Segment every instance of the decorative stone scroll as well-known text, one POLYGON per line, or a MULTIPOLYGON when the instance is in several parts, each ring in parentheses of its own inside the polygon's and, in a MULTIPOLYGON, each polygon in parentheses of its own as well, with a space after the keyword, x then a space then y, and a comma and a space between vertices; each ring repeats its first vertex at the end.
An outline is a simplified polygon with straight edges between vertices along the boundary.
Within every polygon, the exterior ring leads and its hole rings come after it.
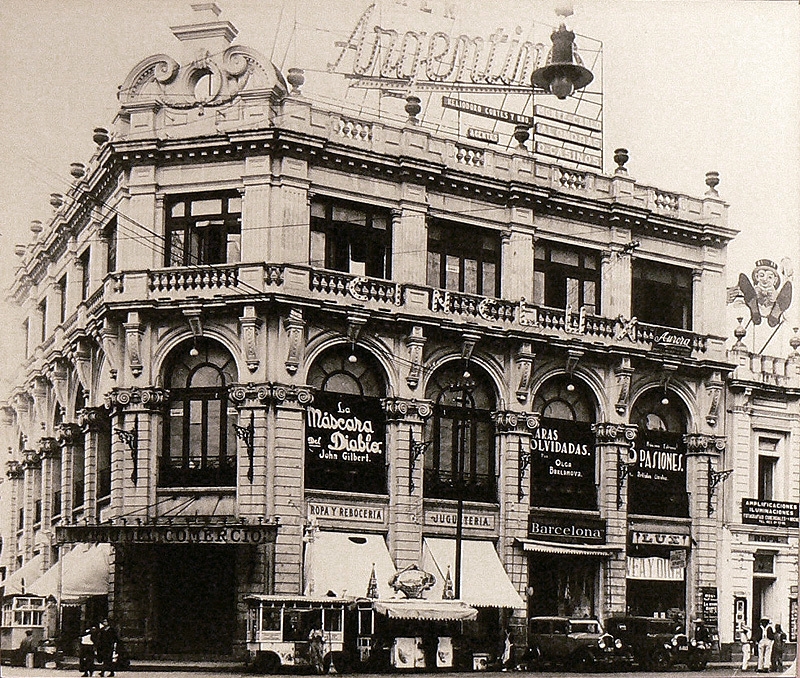
POLYGON ((706 383, 705 386, 709 399, 709 408, 706 417, 707 424, 711 427, 715 427, 718 421, 719 407, 723 384, 721 377, 719 372, 714 372, 711 377, 706 383))
POLYGON ((430 403, 426 401, 409 400, 398 398, 387 398, 383 400, 383 405, 387 421, 399 421, 416 416, 422 419, 427 419, 432 413, 432 407, 430 403))
POLYGON ((526 403, 530 394, 530 379, 535 355, 532 350, 532 344, 529 342, 524 342, 520 347, 517 353, 516 360, 519 373, 519 378, 516 393, 517 400, 522 404, 526 403))
POLYGON ((169 394, 168 390, 154 387, 115 388, 105 396, 105 403, 107 408, 123 409, 130 408, 153 410, 160 409, 168 400, 169 394))
POLYGON ((540 417, 540 413, 524 412, 517 412, 505 410, 497 410, 491 414, 497 432, 501 433, 516 432, 529 432, 539 428, 540 417))
POLYGON ((634 371, 629 357, 627 355, 621 359, 620 364, 616 367, 615 372, 619 389, 619 393, 615 407, 616 412, 621 416, 625 415, 629 406, 631 379, 634 371))
POLYGON ((83 442, 83 429, 76 423, 61 423, 57 430, 57 440, 61 446, 75 446, 82 442, 83 442))
POLYGON ((684 435, 684 441, 687 447, 687 454, 692 455, 700 455, 705 454, 717 456, 726 448, 726 438, 723 436, 719 436, 697 433, 689 433, 684 435))
POLYGON ((422 371, 423 348, 427 340, 425 336, 422 326, 416 325, 412 327, 410 334, 406 337, 406 341, 409 351, 410 366, 406 381, 411 390, 415 390, 419 384, 422 371))
POLYGON ((143 368, 141 357, 141 344, 143 328, 139 320, 139 314, 136 312, 128 312, 128 320, 124 325, 127 355, 130 370, 135 379, 142 374, 143 368))
POLYGON ((60 455, 61 449, 56 438, 54 437, 44 437, 40 439, 39 446, 39 453, 42 459, 56 458, 60 455))
POLYGON ((298 309, 291 309, 288 315, 284 320, 284 325, 287 335, 288 342, 287 355, 285 363, 285 368, 290 375, 295 375, 301 363, 303 343, 302 341, 305 324, 302 311, 298 309))

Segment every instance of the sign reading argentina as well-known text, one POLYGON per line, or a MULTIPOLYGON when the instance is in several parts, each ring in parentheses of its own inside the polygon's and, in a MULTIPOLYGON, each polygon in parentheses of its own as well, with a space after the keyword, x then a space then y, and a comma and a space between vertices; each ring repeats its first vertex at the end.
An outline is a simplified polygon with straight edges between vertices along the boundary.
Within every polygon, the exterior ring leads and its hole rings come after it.
POLYGON ((337 393, 321 392, 316 395, 313 402, 306 410, 306 435, 305 475, 307 487, 322 489, 335 489, 370 492, 385 492, 386 483, 385 418, 383 407, 379 399, 337 393))

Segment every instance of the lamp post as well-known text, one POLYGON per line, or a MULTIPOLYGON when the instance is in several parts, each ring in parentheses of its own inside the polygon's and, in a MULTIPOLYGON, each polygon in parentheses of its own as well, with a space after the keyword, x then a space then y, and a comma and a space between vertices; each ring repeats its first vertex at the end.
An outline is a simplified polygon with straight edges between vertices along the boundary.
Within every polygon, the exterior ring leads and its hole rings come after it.
POLYGON ((462 376, 455 384, 451 384, 450 389, 454 394, 458 420, 456 427, 456 456, 454 485, 456 489, 457 499, 456 541, 455 548, 454 579, 454 594, 456 600, 461 598, 462 569, 461 564, 463 533, 464 487, 464 462, 467 449, 468 430, 471 424, 471 420, 465 416, 471 401, 469 397, 475 385, 467 366, 462 376))

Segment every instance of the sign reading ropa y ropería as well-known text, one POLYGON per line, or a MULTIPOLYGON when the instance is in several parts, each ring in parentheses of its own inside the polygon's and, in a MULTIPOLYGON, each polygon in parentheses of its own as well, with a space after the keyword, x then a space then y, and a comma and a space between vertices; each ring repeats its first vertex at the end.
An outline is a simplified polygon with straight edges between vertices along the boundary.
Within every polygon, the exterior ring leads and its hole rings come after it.
POLYGON ((306 410, 306 486, 321 489, 359 490, 365 492, 385 492, 386 463, 385 442, 385 415, 380 399, 334 393, 323 392, 316 395, 314 401, 306 410))

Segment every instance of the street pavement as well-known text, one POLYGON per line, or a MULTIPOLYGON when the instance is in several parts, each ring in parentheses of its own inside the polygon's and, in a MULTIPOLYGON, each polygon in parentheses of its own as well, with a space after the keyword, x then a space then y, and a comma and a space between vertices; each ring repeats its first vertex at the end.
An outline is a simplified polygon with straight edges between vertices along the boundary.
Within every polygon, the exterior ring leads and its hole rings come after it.
MULTIPOLYGON (((231 669, 227 667, 223 670, 208 670, 208 666, 198 667, 191 670, 166 666, 156 666, 148 665, 139 670, 134 665, 130 670, 117 672, 118 678, 144 678, 161 675, 182 678, 253 678, 254 674, 231 669)), ((597 678, 631 678, 635 676, 646 676, 650 678, 680 678, 684 677, 719 676, 732 677, 758 675, 754 669, 742 672, 739 667, 732 664, 716 664, 701 672, 684 671, 679 669, 663 672, 595 672, 588 674, 597 678)), ((81 675, 76 669, 29 669, 18 667, 1 666, 0 673, 1 678, 62 678, 81 675)), ((576 675, 572 672, 558 671, 544 671, 540 672, 513 672, 512 676, 540 678, 560 678, 576 675)), ((404 678, 467 678, 468 673, 452 673, 437 672, 433 673, 403 673, 404 678)), ((509 674, 497 672, 481 672, 482 678, 509 678, 509 674)), ((397 676, 400 672, 389 674, 352 674, 365 678, 386 678, 386 676, 397 676)), ((795 673, 772 674, 792 677, 795 673)), ((95 678, 99 677, 99 672, 94 673, 95 678)), ((281 674, 286 676, 304 674, 281 674)))

